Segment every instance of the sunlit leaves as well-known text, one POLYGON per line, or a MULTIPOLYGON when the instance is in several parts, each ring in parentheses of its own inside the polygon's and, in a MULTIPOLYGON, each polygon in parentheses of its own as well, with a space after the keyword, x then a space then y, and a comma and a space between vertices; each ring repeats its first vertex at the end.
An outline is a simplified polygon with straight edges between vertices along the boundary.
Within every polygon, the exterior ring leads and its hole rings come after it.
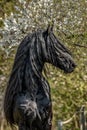
MULTIPOLYGON (((38 28, 46 28, 48 24, 54 21, 54 31, 58 38, 68 47, 72 54, 77 65, 76 69, 75 70, 72 74, 65 74, 60 70, 50 65, 49 64, 47 68, 46 66, 47 79, 49 82, 51 87, 51 91, 53 106, 54 119, 53 122, 57 122, 58 118, 59 119, 65 120, 70 118, 74 113, 77 109, 81 107, 81 105, 86 104, 87 100, 87 0, 80 0, 78 3, 78 0, 46 0, 32 0, 34 1, 26 0, 18 0, 20 1, 16 1, 16 3, 14 6, 15 12, 10 12, 11 15, 8 17, 6 13, 5 15, 5 19, 1 19, 1 20, 4 24, 4 28, 0 29, 0 90, 1 94, 6 86, 7 80, 9 76, 13 62, 17 47, 17 46, 21 41, 24 37, 26 35, 30 32, 34 31, 38 28), (85 47, 80 47, 75 45, 76 44, 82 45, 85 47)), ((12 1, 6 3, 5 7, 5 11, 9 13, 13 7, 12 1)), ((66 129, 71 129, 75 130, 75 126, 69 123, 66 129)), ((0 1, 0 3, 2 2, 4 1, 0 1)))

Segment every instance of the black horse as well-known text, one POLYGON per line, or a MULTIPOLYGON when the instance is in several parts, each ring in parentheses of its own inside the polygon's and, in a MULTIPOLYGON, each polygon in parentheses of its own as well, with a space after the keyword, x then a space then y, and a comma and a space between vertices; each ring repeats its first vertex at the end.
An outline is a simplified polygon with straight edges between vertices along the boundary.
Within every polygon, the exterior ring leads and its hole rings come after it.
POLYGON ((55 66, 60 68, 61 69, 65 71, 63 72, 69 73, 73 72, 73 71, 75 67, 76 66, 70 53, 64 45, 60 43, 60 42, 56 37, 53 32, 53 31, 52 27, 48 26, 47 30, 39 30, 33 33, 26 36, 21 43, 18 48, 13 67, 11 75, 8 84, 5 95, 4 104, 4 110, 5 116, 7 121, 11 126, 18 125, 19 130, 51 130, 52 122, 52 105, 50 92, 50 88, 48 83, 42 74, 43 67, 45 62, 51 63, 55 66))

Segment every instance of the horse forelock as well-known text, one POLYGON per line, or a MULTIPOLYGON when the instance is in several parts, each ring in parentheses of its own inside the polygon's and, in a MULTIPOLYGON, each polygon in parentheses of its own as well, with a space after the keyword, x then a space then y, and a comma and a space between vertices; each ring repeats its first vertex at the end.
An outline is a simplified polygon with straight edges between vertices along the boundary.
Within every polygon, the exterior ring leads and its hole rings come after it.
POLYGON ((71 52, 66 48, 68 47, 64 47, 66 46, 56 37, 54 33, 50 33, 50 38, 53 43, 54 41, 54 46, 55 46, 60 49, 62 50, 60 51, 63 51, 69 54, 70 56, 71 54, 71 52))

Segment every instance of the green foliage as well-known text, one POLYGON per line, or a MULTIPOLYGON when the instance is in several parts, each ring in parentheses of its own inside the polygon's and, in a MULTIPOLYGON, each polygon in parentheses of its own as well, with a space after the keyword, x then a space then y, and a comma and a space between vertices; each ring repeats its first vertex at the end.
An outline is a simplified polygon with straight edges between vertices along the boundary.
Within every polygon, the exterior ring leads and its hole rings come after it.
MULTIPOLYGON (((81 45, 86 45, 87 40, 87 35, 83 34, 84 35, 80 35, 76 34, 78 35, 72 36, 72 35, 68 37, 68 35, 64 40, 68 45, 68 46, 73 54, 73 56, 76 62, 77 66, 77 67, 73 73, 71 74, 65 74, 59 70, 53 67, 51 67, 48 73, 49 81, 51 86, 52 94, 53 105, 54 117, 54 122, 57 122, 59 118, 60 119, 63 120, 63 121, 68 119, 78 110, 80 110, 80 108, 83 104, 86 105, 87 99, 87 95, 86 97, 87 91, 87 57, 87 48, 82 48, 74 46, 74 44, 71 45, 71 47, 70 47, 70 43, 73 43, 73 41, 77 41, 77 43, 83 41, 81 45)), ((76 127, 75 124, 77 121, 78 120, 74 120, 73 124, 72 123, 65 127, 65 129, 71 129, 72 126, 73 125, 75 126, 72 129, 75 130, 76 127)))
MULTIPOLYGON (((17 47, 17 45, 25 35, 35 29, 40 27, 45 28, 49 22, 54 21, 54 31, 55 33, 62 42, 68 47, 72 54, 74 58, 77 65, 76 69, 75 70, 72 74, 65 74, 60 70, 49 64, 46 65, 46 69, 47 79, 49 82, 51 87, 51 91, 53 107, 53 124, 56 125, 56 124, 59 119, 64 120, 62 121, 69 119, 76 112, 80 110, 80 107, 84 104, 86 107, 87 103, 87 71, 87 31, 86 8, 87 3, 86 0, 80 0, 80 2, 76 1, 71 1, 51 0, 47 2, 49 3, 44 4, 44 2, 39 1, 31 2, 27 0, 25 4, 23 0, 19 0, 22 2, 16 1, 16 5, 12 0, 6 1, 0 0, 0 3, 5 12, 8 14, 14 10, 14 14, 4 20, 2 19, 4 22, 5 27, 0 31, 0 39, 2 38, 1 42, 5 44, 1 46, 0 47, 0 92, 2 92, 5 90, 7 81, 10 74, 13 62, 17 47), (83 47, 76 46, 76 44, 78 45, 82 45, 83 47), (16 6, 15 11, 14 8, 14 3, 16 6), (6 2, 6 4, 2 3, 6 2)), ((63 130, 68 130, 66 129, 75 130, 79 130, 78 120, 79 116, 79 112, 77 116, 70 124, 66 125, 63 130)), ((2 23, 1 21, 0 26, 2 23)))
POLYGON ((10 15, 11 12, 14 11, 14 6, 15 2, 11 0, 0 0, 0 3, 1 13, 0 17, 4 17, 5 14, 10 15))

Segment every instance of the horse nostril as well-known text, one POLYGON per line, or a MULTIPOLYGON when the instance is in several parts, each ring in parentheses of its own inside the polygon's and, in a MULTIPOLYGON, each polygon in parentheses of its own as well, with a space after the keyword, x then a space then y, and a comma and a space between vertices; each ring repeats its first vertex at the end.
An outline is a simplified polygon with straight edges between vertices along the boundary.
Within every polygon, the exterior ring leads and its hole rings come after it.
POLYGON ((74 68, 77 66, 74 62, 72 65, 73 69, 74 68))

